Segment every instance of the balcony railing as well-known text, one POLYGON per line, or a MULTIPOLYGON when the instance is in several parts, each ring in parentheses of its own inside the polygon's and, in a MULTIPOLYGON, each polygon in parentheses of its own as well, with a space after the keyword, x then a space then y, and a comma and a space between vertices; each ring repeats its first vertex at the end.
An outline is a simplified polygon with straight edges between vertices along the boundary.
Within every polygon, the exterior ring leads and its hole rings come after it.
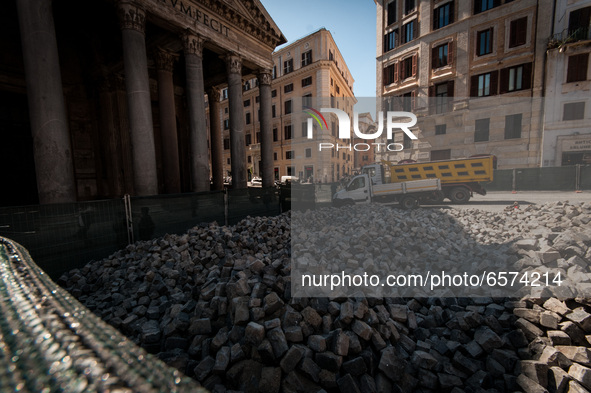
POLYGON ((585 27, 581 27, 574 29, 566 29, 561 32, 554 35, 549 38, 548 43, 548 49, 558 48, 565 45, 581 41, 591 40, 591 30, 588 25, 585 27))

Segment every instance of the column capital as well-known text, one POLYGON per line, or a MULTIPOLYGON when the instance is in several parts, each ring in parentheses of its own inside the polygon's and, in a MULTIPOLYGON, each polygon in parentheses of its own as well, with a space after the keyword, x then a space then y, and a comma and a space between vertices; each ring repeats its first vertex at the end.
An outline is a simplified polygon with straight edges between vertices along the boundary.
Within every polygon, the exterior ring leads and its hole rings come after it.
POLYGON ((146 15, 145 11, 136 4, 131 2, 123 1, 118 1, 118 14, 120 26, 121 29, 130 29, 145 33, 146 15))
POLYGON ((175 60, 178 58, 178 55, 174 53, 161 49, 159 49, 154 52, 154 57, 156 64, 157 70, 167 71, 172 73, 175 60))
POLYGON ((221 96, 220 89, 215 87, 211 87, 207 90, 208 100, 210 102, 219 102, 221 96))
POLYGON ((242 71, 242 60, 237 54, 233 53, 228 53, 225 58, 226 62, 227 68, 228 73, 238 74, 241 75, 242 71))
POLYGON ((192 32, 191 30, 187 30, 182 37, 185 54, 192 54, 196 55, 200 57, 202 56, 203 44, 205 41, 201 36, 196 33, 192 32))
POLYGON ((270 85, 272 80, 271 70, 269 69, 259 69, 257 73, 257 78, 260 86, 261 85, 270 85))

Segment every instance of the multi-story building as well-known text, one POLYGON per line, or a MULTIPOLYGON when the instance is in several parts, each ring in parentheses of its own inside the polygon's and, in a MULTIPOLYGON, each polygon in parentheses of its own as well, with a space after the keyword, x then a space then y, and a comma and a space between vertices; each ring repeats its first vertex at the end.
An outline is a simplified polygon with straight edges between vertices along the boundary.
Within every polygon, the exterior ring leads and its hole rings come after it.
MULTIPOLYGON (((301 181, 332 182, 352 173, 354 165, 353 151, 349 149, 327 149, 319 152, 318 134, 312 139, 307 139, 307 114, 303 113, 304 107, 334 107, 346 111, 351 118, 356 100, 353 93, 354 80, 330 32, 323 28, 273 53, 273 66, 271 87, 272 105, 273 161, 274 176, 277 181, 283 176, 297 176, 301 181)), ((244 103, 246 158, 249 177, 260 176, 261 158, 259 111, 259 90, 256 78, 245 80, 243 96, 244 103)), ((224 152, 224 174, 231 177, 231 166, 228 103, 223 89, 221 106, 224 152)), ((335 118, 325 114, 328 124, 328 130, 321 130, 315 126, 314 133, 325 132, 322 136, 324 142, 337 144, 337 123, 335 118)))
POLYGON ((401 152, 386 153, 384 158, 394 161, 408 159, 423 161, 465 157, 481 154, 497 155, 499 168, 534 167, 539 165, 541 156, 544 66, 544 59, 552 18, 552 7, 543 6, 546 2, 533 0, 377 0, 377 91, 382 100, 382 110, 403 109, 415 113, 420 120, 414 130, 419 140, 412 140, 401 132, 394 139, 405 147, 401 152))
POLYGON ((591 48, 591 0, 581 0, 574 2, 556 1, 552 35, 548 42, 545 85, 545 116, 542 155, 542 166, 556 166, 582 164, 591 164, 591 110, 591 81, 589 59, 591 48))

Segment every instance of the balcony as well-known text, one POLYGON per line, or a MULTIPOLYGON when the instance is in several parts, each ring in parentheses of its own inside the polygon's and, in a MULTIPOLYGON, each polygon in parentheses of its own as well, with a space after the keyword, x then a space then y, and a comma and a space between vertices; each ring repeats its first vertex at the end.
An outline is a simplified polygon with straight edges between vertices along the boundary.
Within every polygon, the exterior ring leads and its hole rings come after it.
POLYGON ((587 41, 591 40, 591 31, 589 26, 585 26, 574 29, 566 29, 561 32, 554 35, 549 38, 547 48, 550 49, 561 48, 567 45, 583 41, 587 41))

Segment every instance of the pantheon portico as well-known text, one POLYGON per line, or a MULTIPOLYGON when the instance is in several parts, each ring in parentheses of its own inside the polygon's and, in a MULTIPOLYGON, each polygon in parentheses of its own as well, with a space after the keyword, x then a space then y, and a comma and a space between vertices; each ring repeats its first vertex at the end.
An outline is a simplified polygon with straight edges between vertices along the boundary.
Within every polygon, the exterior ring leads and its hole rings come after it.
POLYGON ((243 81, 256 75, 260 90, 261 153, 263 185, 272 186, 271 75, 272 51, 286 40, 258 0, 120 0, 52 0, 15 0, 3 6, 4 11, 0 16, 0 51, 2 58, 0 69, 0 130, 3 140, 0 157, 2 167, 11 169, 8 180, 27 179, 27 185, 2 199, 0 205, 67 202, 133 195, 210 191, 210 175, 215 189, 223 188, 220 89, 228 87, 232 183, 234 188, 246 188, 243 81), (16 32, 20 32, 20 41, 10 41, 16 32))

